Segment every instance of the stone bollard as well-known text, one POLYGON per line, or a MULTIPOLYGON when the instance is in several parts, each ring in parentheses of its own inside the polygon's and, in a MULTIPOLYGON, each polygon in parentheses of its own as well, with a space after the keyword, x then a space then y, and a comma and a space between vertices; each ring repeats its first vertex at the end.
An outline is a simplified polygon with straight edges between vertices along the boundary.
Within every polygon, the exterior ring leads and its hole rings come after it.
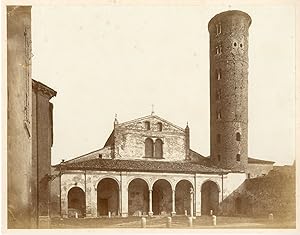
POLYGON ((212 225, 215 226, 216 226, 217 222, 217 219, 215 215, 212 215, 212 225))
POLYGON ((138 216, 141 217, 142 216, 142 212, 140 211, 138 211, 138 216))
POLYGON ((213 210, 210 210, 210 214, 212 217, 213 213, 213 210))
POLYGON ((187 214, 187 210, 183 211, 185 212, 185 216, 189 215, 187 214))
POLYGON ((273 220, 274 218, 272 213, 270 213, 268 217, 269 221, 272 222, 273 222, 273 220))
POLYGON ((142 217, 144 218, 141 218, 141 227, 144 228, 146 227, 146 218, 142 217))
POLYGON ((166 226, 167 228, 171 228, 172 222, 172 218, 171 217, 167 217, 167 221, 166 226))
POLYGON ((188 217, 188 225, 189 227, 193 227, 193 217, 188 217))
POLYGON ((79 213, 75 212, 75 218, 78 219, 78 214, 79 213))
POLYGON ((111 218, 111 212, 109 210, 108 214, 108 218, 111 218))

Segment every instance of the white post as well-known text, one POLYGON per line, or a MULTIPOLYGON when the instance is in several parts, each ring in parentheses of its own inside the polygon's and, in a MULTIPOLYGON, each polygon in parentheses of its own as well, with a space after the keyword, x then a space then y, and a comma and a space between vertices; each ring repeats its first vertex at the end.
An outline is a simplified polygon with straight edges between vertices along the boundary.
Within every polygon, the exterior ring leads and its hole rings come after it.
POLYGON ((216 216, 214 214, 212 217, 212 225, 215 226, 216 226, 216 222, 217 224, 216 220, 216 216))
POLYGON ((188 226, 191 227, 193 226, 193 217, 188 217, 188 226))
POLYGON ((146 218, 142 217, 141 220, 141 227, 144 228, 146 227, 146 218))
POLYGON ((176 215, 175 204, 175 195, 176 191, 174 190, 172 190, 172 209, 171 216, 172 216, 176 215))
POLYGON ((167 221, 166 226, 167 228, 171 228, 172 218, 171 217, 167 217, 167 221))
POLYGON ((149 216, 151 216, 153 215, 152 206, 152 189, 150 189, 149 192, 149 214, 148 212, 149 216))
POLYGON ((108 214, 108 218, 111 218, 111 211, 109 211, 108 214))

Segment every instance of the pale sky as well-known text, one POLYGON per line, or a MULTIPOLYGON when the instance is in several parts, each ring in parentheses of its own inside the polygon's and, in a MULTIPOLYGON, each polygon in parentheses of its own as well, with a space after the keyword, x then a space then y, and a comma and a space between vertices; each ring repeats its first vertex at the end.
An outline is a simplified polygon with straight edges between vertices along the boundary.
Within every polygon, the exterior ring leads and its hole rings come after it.
POLYGON ((56 164, 62 159, 69 159, 103 147, 105 142, 112 130, 115 113, 117 112, 119 123, 151 114, 151 104, 155 105, 155 114, 184 128, 189 121, 191 136, 191 148, 204 156, 209 156, 209 34, 206 25, 214 15, 224 10, 235 9, 246 11, 252 18, 249 34, 249 133, 248 154, 252 157, 274 161, 278 164, 291 164, 295 158, 295 13, 294 7, 284 6, 241 6, 235 5, 227 6, 223 4, 210 6, 114 6, 33 6, 32 12, 33 78, 44 83, 57 91, 57 96, 52 99, 54 106, 54 143, 52 149, 52 164, 56 164))

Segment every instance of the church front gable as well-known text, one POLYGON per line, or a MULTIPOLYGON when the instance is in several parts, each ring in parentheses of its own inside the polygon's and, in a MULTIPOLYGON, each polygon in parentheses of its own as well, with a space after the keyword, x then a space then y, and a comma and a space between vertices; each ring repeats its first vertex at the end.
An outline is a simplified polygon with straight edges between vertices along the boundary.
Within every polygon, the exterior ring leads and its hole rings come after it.
POLYGON ((181 128, 169 122, 154 115, 153 115, 123 123, 119 124, 115 127, 115 158, 126 159, 155 160, 164 160, 171 161, 184 160, 186 157, 186 137, 184 129, 181 128))

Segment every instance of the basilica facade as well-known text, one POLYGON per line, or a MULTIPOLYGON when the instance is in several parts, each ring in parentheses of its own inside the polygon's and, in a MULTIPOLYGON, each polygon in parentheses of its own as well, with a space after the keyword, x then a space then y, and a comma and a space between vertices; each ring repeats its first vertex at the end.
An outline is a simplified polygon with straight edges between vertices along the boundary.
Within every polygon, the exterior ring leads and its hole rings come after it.
MULTIPOLYGON (((224 169, 214 166, 208 158, 201 155, 190 149, 190 142, 189 127, 182 128, 156 115, 152 114, 147 116, 119 124, 118 119, 114 119, 114 127, 103 148, 67 161, 62 162, 54 167, 54 174, 58 175, 56 186, 52 191, 53 197, 60 205, 56 215, 60 214, 63 217, 71 216, 69 211, 77 210, 81 216, 91 217, 108 216, 161 215, 182 215, 186 214, 196 216, 213 212, 219 213, 219 204, 247 179, 247 172, 224 169)), ((273 163, 250 158, 250 165, 255 164, 255 169, 261 172, 271 166, 273 163)))

